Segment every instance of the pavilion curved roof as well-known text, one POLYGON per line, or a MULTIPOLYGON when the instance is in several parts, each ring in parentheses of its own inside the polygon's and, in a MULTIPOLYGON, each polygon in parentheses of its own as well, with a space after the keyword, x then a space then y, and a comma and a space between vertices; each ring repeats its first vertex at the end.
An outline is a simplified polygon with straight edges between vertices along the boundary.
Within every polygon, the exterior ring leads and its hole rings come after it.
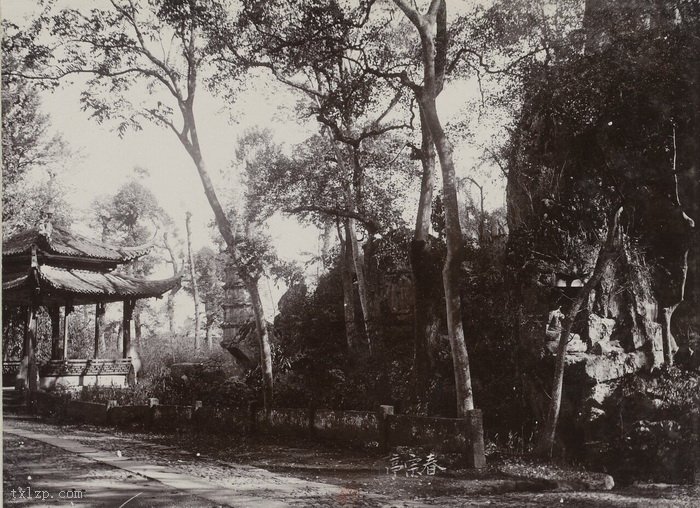
POLYGON ((15 234, 3 241, 3 260, 6 261, 10 258, 31 255, 33 246, 41 253, 56 256, 71 258, 79 260, 103 261, 112 264, 123 264, 134 260, 147 254, 154 246, 153 241, 143 245, 131 247, 120 247, 101 243, 76 233, 71 232, 59 227, 52 227, 48 230, 40 228, 29 229, 15 234))
POLYGON ((104 244, 47 223, 38 228, 26 230, 14 235, 3 241, 2 286, 2 301, 10 305, 79 305, 157 297, 180 286, 181 275, 159 280, 150 280, 136 277, 114 270, 119 266, 130 262, 148 253, 155 242, 136 247, 120 247, 104 244))
POLYGON ((146 280, 115 272, 104 273, 86 270, 62 268, 48 265, 42 265, 27 271, 7 274, 3 274, 2 288, 3 292, 3 301, 9 304, 24 305, 31 303, 33 295, 38 294, 42 304, 53 304, 62 305, 68 302, 79 305, 89 303, 122 301, 126 299, 138 299, 162 296, 164 293, 179 287, 181 283, 181 275, 159 280, 146 280))

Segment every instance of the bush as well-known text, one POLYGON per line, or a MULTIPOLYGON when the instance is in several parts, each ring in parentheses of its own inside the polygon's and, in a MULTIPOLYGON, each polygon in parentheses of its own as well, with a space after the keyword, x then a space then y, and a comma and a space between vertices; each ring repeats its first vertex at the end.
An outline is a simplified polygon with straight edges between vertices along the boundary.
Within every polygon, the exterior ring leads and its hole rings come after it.
POLYGON ((644 375, 639 374, 626 376, 621 381, 613 395, 609 398, 605 408, 606 420, 601 427, 607 430, 608 434, 602 438, 608 443, 607 453, 602 457, 604 465, 612 470, 622 481, 645 480, 678 482, 688 480, 692 474, 693 447, 688 444, 693 442, 691 412, 700 406, 700 375, 673 367, 665 368, 657 373, 644 375))

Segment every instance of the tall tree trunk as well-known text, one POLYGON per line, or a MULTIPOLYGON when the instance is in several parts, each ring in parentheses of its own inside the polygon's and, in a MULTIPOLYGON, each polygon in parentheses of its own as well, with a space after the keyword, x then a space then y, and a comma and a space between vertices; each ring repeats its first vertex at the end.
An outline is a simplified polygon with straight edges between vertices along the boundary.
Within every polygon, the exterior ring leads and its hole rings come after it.
POLYGON ((432 0, 426 14, 421 14, 414 5, 405 0, 393 0, 416 28, 420 36, 422 48, 421 54, 423 66, 423 85, 418 89, 414 89, 427 125, 434 142, 442 171, 447 252, 443 270, 443 282, 445 293, 447 326, 454 368, 457 415, 463 418, 474 406, 469 361, 463 329, 459 286, 462 255, 462 238, 459 216, 455 171, 451 145, 444 131, 436 107, 436 98, 441 90, 444 73, 446 42, 446 5, 444 0, 432 0))
MULTIPOLYGON (((426 89, 421 100, 427 123, 434 140, 441 168, 443 183, 443 198, 445 213, 445 226, 447 251, 443 269, 443 282, 445 293, 447 326, 453 361, 457 402, 457 414, 461 417, 474 408, 469 361, 463 329, 459 282, 461 277, 460 268, 463 256, 462 235, 460 224, 455 172, 452 153, 452 146, 445 135, 437 112, 434 93, 429 85, 435 79, 426 81, 426 89)), ((434 44, 429 35, 424 35, 423 40, 424 64, 426 68, 434 68, 434 44)))
POLYGON ((370 302, 365 274, 364 257, 357 239, 354 219, 348 219, 346 223, 346 233, 354 266, 357 283, 357 287, 366 335, 368 349, 371 355, 372 351, 373 342, 375 338, 374 329, 374 324, 371 317, 370 302))
POLYGON ((267 325, 263 318, 264 314, 263 307, 258 286, 258 279, 247 275, 243 278, 247 289, 251 298, 251 302, 254 312, 260 352, 260 363, 263 380, 263 389, 264 407, 266 420, 269 420, 273 401, 273 376, 272 367, 271 350, 267 325))
POLYGON ((485 241, 485 221, 484 198, 484 190, 483 185, 479 184, 476 180, 470 177, 466 178, 479 190, 480 196, 480 212, 478 230, 478 237, 479 245, 483 245, 485 241))
MULTIPOLYGON (((369 301, 364 268, 364 261, 356 234, 355 220, 348 217, 345 221, 345 235, 347 244, 350 248, 349 252, 352 258, 355 273, 357 281, 357 287, 364 326, 364 332, 369 351, 371 351, 373 339, 372 330, 372 325, 369 313, 369 301)), ((328 128, 325 131, 333 148, 337 162, 343 174, 349 174, 345 154, 338 146, 338 142, 328 128)), ((356 212, 357 203, 356 200, 356 189, 349 184, 345 190, 346 204, 348 210, 352 212, 356 212)), ((353 162, 353 183, 358 181, 358 166, 353 162)))
MULTIPOLYGON (((434 97, 426 97, 425 104, 426 117, 434 139, 442 171, 447 251, 443 269, 443 282, 445 294, 447 326, 453 361, 458 417, 465 417, 468 411, 474 409, 474 405, 469 360, 462 321, 462 309, 460 295, 461 264, 463 256, 461 227, 460 227, 454 164, 452 157, 452 147, 446 137, 437 114, 434 97)), ((424 53, 429 50, 424 48, 424 53)))
POLYGON ((356 352, 358 349, 360 336, 355 318, 355 310, 354 287, 352 277, 353 267, 354 265, 352 256, 348 231, 348 223, 346 219, 344 222, 345 234, 341 234, 340 228, 338 225, 338 233, 341 249, 340 259, 341 273, 341 277, 343 292, 344 316, 347 346, 350 352, 356 352))
MULTIPOLYGON (((369 353, 372 354, 373 344, 376 338, 374 307, 367 279, 367 273, 364 254, 356 237, 356 221, 350 217, 347 222, 349 237, 351 241, 352 254, 356 273, 358 293, 363 316, 369 353)), ((361 212, 363 180, 364 182, 363 169, 360 163, 357 146, 349 147, 352 164, 352 188, 347 191, 348 209, 352 212, 361 212)))
POLYGON ((433 364, 430 340, 430 333, 436 319, 434 305, 429 293, 432 281, 429 267, 430 257, 429 234, 431 222, 432 204, 434 185, 435 159, 435 151, 432 137, 421 112, 421 126, 422 142, 419 154, 422 166, 422 174, 421 185, 415 228, 410 250, 410 260, 413 284, 414 322, 413 388, 414 394, 417 397, 424 393, 429 375, 429 371, 433 364))
MULTIPOLYGON (((179 285, 176 288, 168 292, 166 306, 167 304, 168 327, 169 327, 171 347, 172 347, 173 336, 175 329, 175 312, 174 299, 175 295, 179 289, 179 285)), ((168 252, 173 271, 173 275, 177 275, 179 273, 179 269, 173 245, 167 232, 163 232, 163 238, 165 247, 168 252)))
POLYGON ((330 221, 325 225, 322 237, 321 258, 325 270, 326 267, 326 263, 330 263, 329 256, 331 251, 332 243, 332 237, 333 225, 330 221))
MULTIPOLYGON (((197 66, 193 64, 188 68, 187 84, 188 94, 187 98, 175 95, 183 117, 183 129, 179 131, 170 125, 183 146, 187 151, 196 167, 207 199, 214 214, 217 227, 226 244, 229 254, 234 262, 237 262, 235 235, 233 228, 219 200, 202 155, 194 113, 193 105, 197 83, 197 66)), ((186 57, 190 63, 199 62, 199 57, 194 50, 194 29, 186 57)), ((254 308, 256 322, 265 323, 264 311, 261 304, 254 308)), ((270 351, 261 349, 261 356, 265 356, 265 364, 271 365, 270 351)), ((265 392, 269 394, 269 400, 271 405, 272 383, 269 375, 270 385, 265 387, 265 392)), ((267 384, 267 377, 263 373, 263 384, 267 384)), ((258 330, 260 344, 265 341, 259 336, 262 332, 258 330)))
POLYGON ((669 271, 669 276, 667 282, 670 288, 676 289, 676 291, 665 291, 660 300, 662 307, 661 312, 662 336, 662 342, 664 361, 667 365, 672 366, 678 346, 673 336, 671 328, 673 314, 679 305, 684 301, 688 270, 688 256, 695 223, 684 211, 680 199, 677 164, 677 149, 676 128, 674 124, 672 131, 673 149, 672 171, 671 175, 672 195, 676 209, 674 210, 680 220, 676 224, 673 236, 682 238, 681 243, 675 238, 669 242, 679 245, 674 250, 678 254, 670 256, 672 258, 681 257, 680 267, 675 267, 669 271))
POLYGON ((572 303, 563 323, 558 345, 550 403, 544 429, 541 435, 535 451, 539 456, 552 457, 562 398, 566 350, 576 317, 584 303, 587 302, 592 289, 598 285, 609 264, 616 254, 616 240, 618 236, 620 216, 622 212, 621 206, 609 220, 607 237, 598 254, 592 275, 583 287, 572 303))
MULTIPOLYGON (((191 142, 181 139, 197 168, 207 198, 214 213, 217 226, 227 246, 228 251, 234 263, 237 264, 235 233, 232 226, 221 205, 202 157, 197 130, 191 102, 184 107, 185 113, 184 117, 186 126, 191 138, 191 142)), ((251 294, 260 349, 264 398, 266 406, 266 418, 268 418, 271 410, 273 393, 271 352, 270 350, 265 317, 256 282, 247 284, 249 292, 252 288, 256 298, 251 294)), ((240 268, 238 273, 245 282, 248 275, 240 268)))
POLYGON ((212 330, 213 325, 213 321, 210 321, 208 319, 205 325, 205 338, 207 345, 207 346, 210 351, 213 349, 212 330))
POLYGON ((200 303, 193 255, 191 241, 191 214, 188 210, 186 214, 186 221, 187 243, 189 266, 189 273, 192 286, 194 305, 194 317, 195 321, 194 338, 194 346, 195 350, 198 350, 200 346, 199 337, 200 339, 200 303))

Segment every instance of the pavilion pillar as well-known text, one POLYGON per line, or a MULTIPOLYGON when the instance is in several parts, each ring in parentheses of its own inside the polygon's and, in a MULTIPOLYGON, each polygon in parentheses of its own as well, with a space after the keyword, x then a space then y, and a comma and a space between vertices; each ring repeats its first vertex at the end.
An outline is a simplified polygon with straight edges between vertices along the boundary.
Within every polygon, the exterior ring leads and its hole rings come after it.
POLYGON ((123 305, 122 339, 122 357, 128 359, 131 345, 131 321, 133 316, 133 312, 135 304, 135 300, 124 300, 123 305))
POLYGON ((24 337, 22 367, 26 366, 26 371, 20 372, 20 379, 24 373, 26 377, 24 386, 28 388, 31 393, 37 391, 38 385, 38 370, 36 362, 37 326, 37 309, 36 305, 32 304, 26 308, 26 314, 24 332, 24 337))
POLYGON ((104 342, 105 313, 105 303, 97 303, 95 309, 95 324, 94 347, 94 357, 95 359, 99 358, 100 350, 100 343, 104 342))
POLYGON ((7 317, 7 328, 5 328, 5 323, 3 320, 3 338, 2 342, 3 352, 3 361, 8 360, 9 356, 9 351, 8 345, 10 337, 14 331, 14 318, 15 316, 9 306, 3 304, 3 311, 2 316, 3 318, 7 317))
POLYGON ((51 322, 51 360, 61 360, 62 355, 61 350, 61 340, 60 319, 61 315, 59 306, 49 306, 48 311, 51 322))
POLYGON ((73 309, 72 305, 66 305, 64 308, 63 331, 62 350, 61 356, 63 360, 68 360, 68 346, 69 316, 73 309))

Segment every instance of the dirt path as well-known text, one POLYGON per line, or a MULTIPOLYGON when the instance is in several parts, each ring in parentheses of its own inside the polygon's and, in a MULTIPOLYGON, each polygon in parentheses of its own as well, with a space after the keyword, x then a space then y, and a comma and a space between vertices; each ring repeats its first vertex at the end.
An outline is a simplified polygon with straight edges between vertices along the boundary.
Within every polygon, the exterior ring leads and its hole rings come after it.
POLYGON ((78 492, 84 492, 82 501, 73 496, 71 500, 77 505, 94 506, 119 506, 133 496, 137 496, 127 506, 264 506, 268 507, 301 506, 381 506, 373 498, 377 497, 334 485, 278 475, 262 469, 241 465, 222 465, 208 459, 193 457, 189 453, 172 456, 149 457, 150 445, 143 446, 142 453, 136 454, 133 443, 114 453, 109 446, 99 446, 110 441, 108 433, 89 447, 73 437, 59 436, 49 428, 43 433, 41 427, 51 427, 32 422, 5 420, 3 429, 5 469, 4 488, 5 502, 37 506, 35 497, 31 500, 21 497, 21 492, 28 493, 28 488, 40 493, 42 503, 48 505, 65 503, 66 499, 59 499, 60 491, 73 489, 78 492), (49 492, 53 499, 46 497, 42 491, 49 492))
POLYGON ((125 503, 130 507, 161 507, 178 506, 199 507, 212 506, 209 502, 176 489, 169 488, 163 484, 95 461, 35 440, 4 432, 3 491, 3 506, 58 506, 62 505, 89 506, 121 506, 125 503))
MULTIPOLYGON (((322 471, 300 467, 295 471, 275 472, 242 464, 248 460, 228 456, 225 450, 197 453, 198 448, 178 441, 179 447, 170 446, 170 441, 155 442, 155 437, 144 434, 132 434, 96 427, 59 426, 35 421, 6 419, 4 431, 4 500, 7 505, 43 506, 66 504, 66 500, 48 499, 42 501, 18 499, 18 488, 50 491, 54 495, 63 489, 85 490, 84 499, 72 499, 74 505, 93 506, 119 506, 127 500, 127 506, 265 506, 394 507, 469 506, 532 507, 555 506, 691 507, 700 506, 700 492, 694 487, 672 487, 664 490, 642 489, 618 489, 611 491, 511 492, 520 488, 514 481, 487 472, 457 477, 394 477, 366 468, 322 471), (11 496, 12 487, 16 490, 14 500, 11 496)), ((288 452, 264 447, 265 454, 280 456, 288 452)))

